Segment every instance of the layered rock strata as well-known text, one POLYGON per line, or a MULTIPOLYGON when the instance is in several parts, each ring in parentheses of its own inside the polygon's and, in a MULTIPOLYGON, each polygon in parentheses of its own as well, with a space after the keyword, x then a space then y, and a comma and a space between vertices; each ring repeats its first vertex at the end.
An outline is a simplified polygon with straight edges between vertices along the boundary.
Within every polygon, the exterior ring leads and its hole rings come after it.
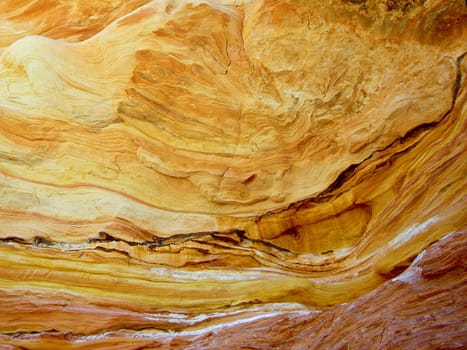
POLYGON ((26 348, 129 349, 157 348, 210 349, 263 349, 466 348, 466 139, 467 7, 462 0, 406 1, 378 0, 356 1, 177 1, 5 0, 0 3, 0 295, 0 344, 6 349, 26 348))

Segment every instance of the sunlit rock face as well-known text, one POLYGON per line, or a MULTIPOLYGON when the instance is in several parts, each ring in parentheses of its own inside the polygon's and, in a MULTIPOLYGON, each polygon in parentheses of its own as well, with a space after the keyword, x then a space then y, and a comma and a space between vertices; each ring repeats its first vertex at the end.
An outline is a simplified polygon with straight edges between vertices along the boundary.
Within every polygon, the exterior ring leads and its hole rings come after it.
POLYGON ((189 1, 179 0, 1 0, 0 5, 0 348, 11 349, 409 349, 467 348, 467 235, 466 144, 467 104, 467 6, 460 0, 189 1))

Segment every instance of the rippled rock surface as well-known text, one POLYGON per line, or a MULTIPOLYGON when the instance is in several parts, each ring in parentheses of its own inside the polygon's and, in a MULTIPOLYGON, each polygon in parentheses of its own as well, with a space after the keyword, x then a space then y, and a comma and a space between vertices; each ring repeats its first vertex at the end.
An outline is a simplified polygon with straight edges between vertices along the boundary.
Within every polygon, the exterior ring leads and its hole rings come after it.
POLYGON ((466 141, 467 109, 467 6, 462 0, 187 1, 181 0, 1 0, 0 5, 0 349, 400 349, 459 349, 467 347, 467 160, 466 141))

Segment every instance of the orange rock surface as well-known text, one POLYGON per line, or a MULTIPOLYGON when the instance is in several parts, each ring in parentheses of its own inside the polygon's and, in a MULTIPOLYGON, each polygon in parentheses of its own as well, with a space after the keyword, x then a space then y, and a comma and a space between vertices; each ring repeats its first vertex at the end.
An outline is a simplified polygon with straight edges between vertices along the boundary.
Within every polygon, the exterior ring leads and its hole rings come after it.
POLYGON ((0 2, 0 349, 407 349, 467 348, 467 209, 467 143, 466 139, 467 109, 467 6, 462 0, 282 0, 157 0, 4 0, 0 2))

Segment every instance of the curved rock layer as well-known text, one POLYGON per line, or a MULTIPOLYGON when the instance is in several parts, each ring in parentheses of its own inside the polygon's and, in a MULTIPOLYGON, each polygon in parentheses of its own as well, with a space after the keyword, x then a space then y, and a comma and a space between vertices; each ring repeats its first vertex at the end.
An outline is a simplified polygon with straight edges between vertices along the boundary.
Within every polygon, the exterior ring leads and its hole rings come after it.
POLYGON ((467 283, 466 139, 467 107, 467 7, 463 0, 400 1, 384 0, 267 1, 105 0, 3 0, 0 9, 0 348, 11 349, 147 349, 151 348, 190 349, 262 349, 467 348, 467 283))

